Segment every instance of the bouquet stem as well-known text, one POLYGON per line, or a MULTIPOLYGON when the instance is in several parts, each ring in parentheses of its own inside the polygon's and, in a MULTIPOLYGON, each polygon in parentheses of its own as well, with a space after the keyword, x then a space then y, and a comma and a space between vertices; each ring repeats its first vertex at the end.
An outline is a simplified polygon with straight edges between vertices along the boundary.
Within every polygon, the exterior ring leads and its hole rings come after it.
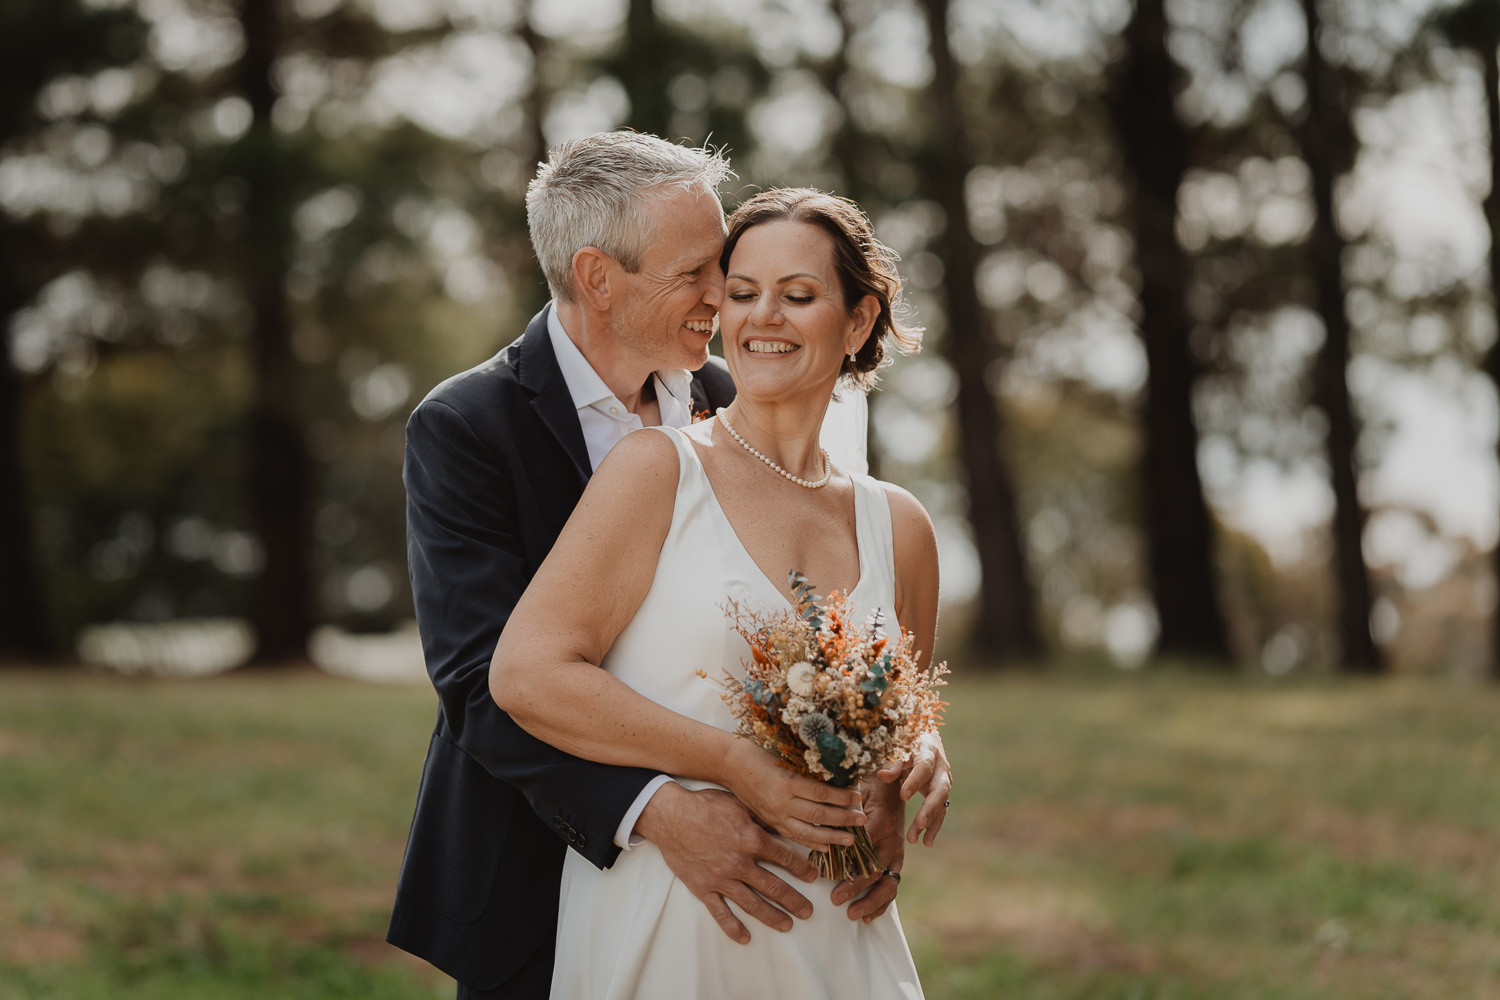
POLYGON ((820 876, 837 880, 853 879, 867 877, 883 870, 884 864, 864 827, 845 827, 847 831, 855 835, 855 842, 853 846, 832 845, 828 851, 812 851, 809 855, 809 862, 813 864, 820 876))

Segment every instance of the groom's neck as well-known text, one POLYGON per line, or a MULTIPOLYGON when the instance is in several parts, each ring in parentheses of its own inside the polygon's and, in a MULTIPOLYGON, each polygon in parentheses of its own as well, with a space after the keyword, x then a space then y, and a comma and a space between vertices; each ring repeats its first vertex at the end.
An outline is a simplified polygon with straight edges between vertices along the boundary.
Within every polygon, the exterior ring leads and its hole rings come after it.
POLYGON ((564 332, 578 348, 595 372, 620 402, 630 411, 639 414, 646 423, 658 422, 644 419, 657 412, 651 362, 640 358, 616 337, 609 325, 608 316, 583 308, 577 303, 556 302, 555 307, 564 332))

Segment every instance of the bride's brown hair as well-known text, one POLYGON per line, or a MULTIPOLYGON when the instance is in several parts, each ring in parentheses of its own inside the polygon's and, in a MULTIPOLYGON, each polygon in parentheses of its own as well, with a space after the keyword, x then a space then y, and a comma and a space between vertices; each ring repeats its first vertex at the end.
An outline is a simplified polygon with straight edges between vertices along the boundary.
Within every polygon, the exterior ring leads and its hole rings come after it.
POLYGON ((871 334, 852 360, 845 356, 840 373, 862 389, 869 390, 877 380, 876 371, 886 359, 888 337, 899 352, 908 353, 920 350, 923 328, 903 321, 901 294, 904 283, 895 266, 898 255, 875 238, 868 218, 855 202, 811 188, 786 188, 764 191, 741 204, 727 219, 728 232, 720 262, 726 271, 735 246, 746 231, 757 225, 781 221, 800 222, 818 226, 831 237, 835 269, 847 309, 851 310, 867 295, 873 296, 880 306, 871 334))

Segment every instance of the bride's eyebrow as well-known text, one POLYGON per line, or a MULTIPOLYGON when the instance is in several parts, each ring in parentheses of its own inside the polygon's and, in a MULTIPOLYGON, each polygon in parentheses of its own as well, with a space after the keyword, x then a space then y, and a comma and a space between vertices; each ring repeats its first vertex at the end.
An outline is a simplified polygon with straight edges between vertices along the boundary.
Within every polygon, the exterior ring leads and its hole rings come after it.
MULTIPOLYGON (((804 278, 812 280, 820 284, 824 284, 823 279, 813 274, 805 272, 799 272, 776 279, 776 284, 784 284, 798 278, 804 278)), ((731 273, 726 276, 726 280, 731 279, 745 281, 754 284, 756 280, 748 276, 737 273, 731 273)))

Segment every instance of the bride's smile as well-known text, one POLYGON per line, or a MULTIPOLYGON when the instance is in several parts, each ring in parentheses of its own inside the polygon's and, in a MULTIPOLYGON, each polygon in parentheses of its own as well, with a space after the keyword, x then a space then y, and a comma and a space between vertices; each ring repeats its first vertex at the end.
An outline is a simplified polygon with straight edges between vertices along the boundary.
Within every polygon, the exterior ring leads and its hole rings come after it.
POLYGON ((798 349, 798 345, 785 341, 765 339, 752 339, 746 342, 747 350, 751 353, 782 354, 788 354, 798 349))

